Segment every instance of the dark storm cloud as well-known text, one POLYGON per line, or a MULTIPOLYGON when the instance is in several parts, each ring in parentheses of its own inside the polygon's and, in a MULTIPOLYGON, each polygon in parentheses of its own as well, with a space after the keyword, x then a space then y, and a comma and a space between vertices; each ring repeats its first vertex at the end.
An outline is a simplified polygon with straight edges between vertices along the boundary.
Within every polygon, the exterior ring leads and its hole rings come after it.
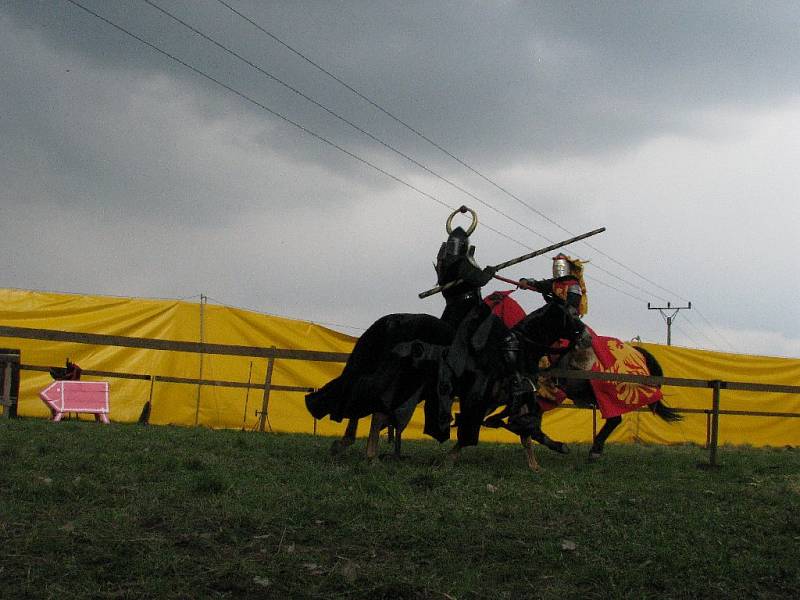
MULTIPOLYGON (((599 3, 325 2, 235 2, 234 7, 452 151, 471 160, 500 165, 520 155, 554 158, 563 153, 599 153, 664 133, 692 131, 696 111, 720 106, 782 102, 800 91, 794 58, 800 51, 800 20, 792 3, 664 3, 617 2, 599 3)), ((84 2, 87 6, 266 105, 359 152, 378 151, 372 142, 142 2, 84 2)), ((197 3, 160 0, 156 3, 338 113, 404 150, 423 148, 419 141, 214 0, 197 3)), ((76 52, 100 64, 137 73, 158 71, 208 91, 214 85, 65 2, 28 2, 7 7, 18 23, 36 29, 57 51, 76 52)), ((215 111, 248 112, 270 121, 275 116, 219 90, 206 96, 208 119, 215 111)), ((323 148, 318 159, 326 160, 328 149, 323 148)))
MULTIPOLYGON (((776 103, 800 92, 794 58, 800 50, 800 22, 792 4, 710 3, 441 3, 419 2, 415 3, 325 3, 312 9, 293 3, 274 10, 279 35, 320 58, 346 80, 450 148, 464 155, 503 162, 512 155, 605 152, 608 148, 668 132, 693 128, 691 116, 699 110, 724 105, 776 103)), ((259 14, 253 2, 250 14, 259 14)))

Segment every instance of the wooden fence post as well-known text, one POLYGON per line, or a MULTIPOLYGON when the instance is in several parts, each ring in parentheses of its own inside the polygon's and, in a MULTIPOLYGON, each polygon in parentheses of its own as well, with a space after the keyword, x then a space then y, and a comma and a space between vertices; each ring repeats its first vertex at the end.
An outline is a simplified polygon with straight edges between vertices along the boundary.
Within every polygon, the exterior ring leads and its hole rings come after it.
POLYGON ((154 375, 150 375, 149 378, 150 383, 149 390, 149 395, 148 399, 145 403, 138 419, 138 423, 142 425, 149 425, 150 418, 152 410, 152 404, 154 389, 154 385, 156 377, 154 375))
POLYGON ((2 403, 3 407, 2 418, 10 418, 12 410, 11 393, 12 363, 8 361, 4 363, 4 372, 2 396, 2 403))
POLYGON ((713 389, 712 404, 710 452, 709 464, 712 468, 717 466, 717 452, 718 444, 719 422, 720 391, 722 387, 722 382, 718 380, 710 381, 710 384, 713 389))
MULTIPOLYGON (((260 432, 264 432, 265 425, 268 415, 269 398, 271 389, 271 381, 274 368, 275 358, 274 354, 268 358, 267 372, 265 378, 263 399, 261 413, 260 411, 259 430, 260 432)), ((275 345, 271 349, 276 350, 275 345)))

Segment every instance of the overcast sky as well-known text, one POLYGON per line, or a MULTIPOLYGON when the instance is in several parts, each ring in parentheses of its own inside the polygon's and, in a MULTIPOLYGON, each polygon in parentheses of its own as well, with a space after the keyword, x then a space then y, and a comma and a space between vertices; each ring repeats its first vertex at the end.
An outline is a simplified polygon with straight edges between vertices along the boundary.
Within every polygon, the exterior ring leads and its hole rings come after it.
MULTIPOLYGON (((586 269, 590 309, 585 321, 601 334, 665 343, 665 316, 647 307, 680 306, 672 327, 672 344, 731 352, 800 357, 800 167, 800 3, 788 2, 520 2, 168 0, 0 0, 0 287, 125 296, 200 299, 319 323, 355 336, 384 313, 442 311, 442 296, 419 300, 418 293, 435 285, 434 261, 450 212, 464 203, 477 211, 480 223, 472 238, 480 265, 494 264, 602 226, 608 231, 566 250, 590 262, 586 269)), ((503 276, 543 278, 550 274, 550 255, 509 268, 503 276)), ((528 291, 514 294, 528 311, 542 302, 528 291)), ((510 287, 497 281, 485 291, 510 287)))

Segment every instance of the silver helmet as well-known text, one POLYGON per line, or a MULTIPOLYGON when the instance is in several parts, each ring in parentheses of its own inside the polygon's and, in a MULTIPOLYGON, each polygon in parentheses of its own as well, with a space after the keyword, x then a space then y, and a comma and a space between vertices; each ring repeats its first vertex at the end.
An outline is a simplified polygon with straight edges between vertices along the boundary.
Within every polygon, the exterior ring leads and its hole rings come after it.
POLYGON ((553 277, 556 278, 564 277, 570 275, 572 270, 571 262, 567 256, 563 254, 559 254, 553 258, 553 277))

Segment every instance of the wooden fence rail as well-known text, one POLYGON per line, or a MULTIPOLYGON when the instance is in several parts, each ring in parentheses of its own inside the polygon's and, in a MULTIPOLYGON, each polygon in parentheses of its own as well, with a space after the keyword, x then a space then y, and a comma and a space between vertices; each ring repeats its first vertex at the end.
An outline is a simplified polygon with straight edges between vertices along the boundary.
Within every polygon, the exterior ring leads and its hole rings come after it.
MULTIPOLYGON (((263 432, 268 413, 269 394, 272 390, 307 393, 315 388, 310 387, 273 385, 271 381, 275 361, 279 359, 330 362, 345 362, 350 354, 318 351, 270 348, 191 342, 186 342, 41 329, 0 326, 0 337, 16 338, 194 353, 265 358, 269 360, 264 384, 257 384, 219 380, 211 380, 104 371, 82 370, 83 374, 90 376, 145 380, 151 381, 151 401, 153 390, 153 383, 157 382, 255 389, 263 389, 264 393, 258 428, 263 432)), ((709 465, 715 466, 718 446, 719 416, 723 414, 750 416, 767 416, 791 418, 800 417, 800 413, 759 411, 733 411, 720 409, 721 391, 726 390, 795 394, 800 393, 800 386, 793 386, 732 381, 687 379, 662 376, 648 376, 556 369, 551 369, 546 372, 553 377, 628 382, 654 386, 665 385, 677 387, 706 388, 712 390, 712 409, 675 409, 683 413, 702 413, 707 415, 707 445, 710 451, 709 465)), ((49 366, 20 365, 20 370, 49 371, 49 366)), ((2 402, 8 406, 8 383, 10 378, 6 376, 2 402)), ((10 362, 0 365, 6 373, 10 372, 10 362)), ((5 361, 0 355, 0 364, 5 361)))

